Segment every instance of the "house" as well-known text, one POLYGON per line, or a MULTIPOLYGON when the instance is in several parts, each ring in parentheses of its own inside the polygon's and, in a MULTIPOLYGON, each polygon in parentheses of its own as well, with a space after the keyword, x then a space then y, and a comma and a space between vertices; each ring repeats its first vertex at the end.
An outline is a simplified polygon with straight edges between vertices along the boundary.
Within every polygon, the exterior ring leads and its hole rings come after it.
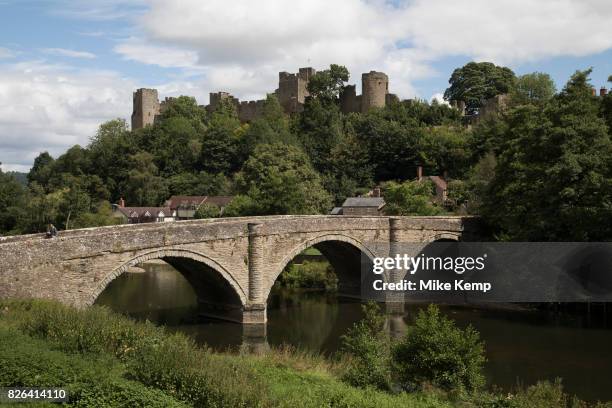
POLYGON ((377 187, 365 196, 359 197, 348 197, 343 203, 341 207, 336 207, 331 211, 331 215, 362 216, 374 216, 383 215, 383 208, 385 204, 384 198, 380 197, 380 188, 377 187))
POLYGON ((168 207, 126 207, 123 198, 121 198, 119 204, 113 207, 114 216, 123 220, 123 223, 128 223, 133 224, 140 223, 163 222, 170 222, 175 220, 172 210, 168 207))
POLYGON ((184 196, 178 195, 170 197, 165 203, 165 206, 171 209, 177 220, 193 219, 198 208, 204 204, 217 206, 220 210, 220 214, 222 214, 225 207, 232 201, 233 197, 231 196, 184 196))
POLYGON ((436 195, 436 200, 441 204, 445 204, 448 199, 448 190, 447 175, 446 170, 443 176, 423 176, 423 168, 419 165, 417 168, 417 181, 421 182, 422 181, 428 179, 434 183, 436 195))

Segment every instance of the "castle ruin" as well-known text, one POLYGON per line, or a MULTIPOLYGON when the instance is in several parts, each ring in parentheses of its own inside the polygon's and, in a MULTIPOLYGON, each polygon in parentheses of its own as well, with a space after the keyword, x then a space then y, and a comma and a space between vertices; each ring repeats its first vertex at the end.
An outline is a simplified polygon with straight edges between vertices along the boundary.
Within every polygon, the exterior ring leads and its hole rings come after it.
POLYGON ((343 113, 357 112, 366 113, 373 108, 381 108, 395 101, 400 101, 396 94, 389 94, 389 80, 387 75, 381 72, 372 71, 362 74, 362 95, 356 95, 356 85, 349 85, 345 86, 340 97, 340 105, 343 113))
MULTIPOLYGON (((372 71, 362 74, 362 95, 356 95, 356 85, 349 85, 345 86, 340 96, 340 105, 343 113, 358 112, 364 113, 373 108, 382 108, 394 101, 399 101, 398 96, 389 93, 389 80, 387 75, 381 72, 372 71)), ((311 67, 299 68, 298 73, 279 72, 279 80, 278 87, 274 92, 285 113, 289 115, 302 112, 306 99, 309 95, 308 88, 308 83, 317 71, 311 67)), ((139 129, 154 124, 156 119, 175 98, 166 98, 160 104, 157 89, 140 88, 133 93, 133 111, 131 119, 132 129, 139 129)), ((210 104, 202 107, 209 112, 214 111, 223 101, 227 101, 235 107, 240 122, 250 122, 262 116, 265 100, 241 101, 229 93, 230 92, 210 92, 210 104)))

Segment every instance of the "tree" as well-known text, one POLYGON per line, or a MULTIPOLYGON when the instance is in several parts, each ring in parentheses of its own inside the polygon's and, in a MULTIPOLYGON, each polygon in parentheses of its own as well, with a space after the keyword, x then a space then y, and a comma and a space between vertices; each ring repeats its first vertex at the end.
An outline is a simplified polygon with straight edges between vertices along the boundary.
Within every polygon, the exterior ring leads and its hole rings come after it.
POLYGON ((182 118, 188 120, 193 128, 199 133, 203 131, 205 127, 206 115, 205 110, 197 104, 197 102, 195 98, 187 96, 180 96, 178 97, 169 99, 165 104, 164 111, 160 114, 162 123, 170 118, 182 118))
POLYGON ((156 206, 167 197, 167 190, 165 180, 158 176, 158 170, 153 161, 153 157, 150 153, 144 152, 139 152, 130 157, 130 165, 131 169, 129 172, 128 179, 124 189, 130 205, 145 206, 156 206))
POLYGON ((321 99, 325 102, 333 102, 337 101, 344 87, 344 83, 349 80, 349 70, 344 66, 335 64, 331 64, 329 69, 317 72, 309 80, 307 87, 311 97, 321 99))
POLYGON ((119 218, 113 216, 113 212, 111 204, 107 201, 100 201, 97 205, 94 211, 82 213, 77 216, 71 224, 71 228, 86 228, 120 224, 123 221, 119 218))
POLYGON ((199 169, 211 173, 223 173, 227 175, 237 170, 244 159, 240 154, 240 141, 242 129, 234 108, 226 101, 222 101, 217 110, 211 114, 209 125, 202 138, 201 151, 198 162, 199 169))
POLYGON ((400 385, 405 389, 410 391, 420 388, 425 382, 447 390, 455 390, 472 392, 484 386, 483 365, 486 360, 484 354, 484 345, 480 338, 479 333, 470 326, 465 329, 457 328, 453 321, 441 314, 438 307, 431 304, 426 310, 420 310, 413 327, 409 328, 405 336, 393 349, 393 362, 398 374, 400 385))
POLYGON ((562 91, 547 103, 544 109, 529 105, 518 106, 507 114, 507 129, 504 135, 494 177, 487 191, 483 206, 483 213, 490 222, 497 227, 501 237, 509 239, 531 241, 536 240, 567 241, 608 240, 612 235, 612 225, 609 221, 612 216, 612 141, 604 120, 600 115, 600 100, 591 94, 591 86, 587 80, 591 70, 575 72, 562 91))
POLYGON ((500 94, 506 94, 512 89, 516 80, 515 74, 510 68, 497 66, 489 62, 470 62, 460 68, 454 70, 449 81, 450 87, 445 90, 444 99, 448 101, 463 101, 466 105, 466 114, 472 114, 477 113, 479 109, 486 100, 500 94))
POLYGON ((46 151, 39 154, 35 159, 33 165, 28 174, 27 177, 29 183, 35 182, 42 186, 46 186, 48 183, 51 176, 52 168, 54 161, 53 157, 46 151))
POLYGON ((96 165, 93 167, 92 172, 100 177, 110 194, 110 198, 117 201, 122 192, 118 189, 127 181, 130 164, 130 156, 134 154, 138 151, 138 146, 135 139, 135 133, 129 132, 127 122, 123 119, 116 119, 104 123, 100 126, 95 136, 90 139, 90 143, 87 148, 92 162, 96 165))
POLYGON ((388 182, 383 186, 386 205, 384 209, 386 215, 419 215, 423 216, 438 215, 444 213, 443 209, 433 204, 434 197, 433 192, 434 186, 428 179, 421 181, 408 181, 400 184, 395 182, 388 182))
POLYGON ((305 104, 304 110, 300 116, 297 129, 298 137, 313 165, 319 172, 325 172, 330 170, 331 164, 329 159, 332 151, 335 147, 343 141, 344 133, 342 119, 342 115, 337 105, 326 103, 320 99, 316 99, 308 98, 305 104))
POLYGON ((323 175, 325 189, 333 194, 335 203, 339 204, 345 200, 348 196, 353 196, 358 188, 363 187, 370 187, 373 183, 373 166, 370 161, 369 154, 365 146, 361 145, 353 135, 347 135, 342 143, 338 144, 331 150, 329 171, 323 175))
POLYGON ((251 123, 245 132, 241 145, 241 156, 246 158, 250 156, 256 147, 261 144, 266 144, 283 143, 297 145, 298 143, 296 138, 290 129, 288 117, 285 114, 276 96, 269 93, 264 103, 262 115, 251 123))
POLYGON ((0 234, 12 233, 17 233, 28 232, 20 230, 22 219, 25 216, 24 209, 28 201, 26 189, 11 175, 2 172, 0 167, 0 234))
POLYGON ((249 199, 241 198, 229 210, 229 214, 235 215, 239 203, 243 206, 242 215, 291 214, 315 214, 327 212, 331 206, 331 198, 322 185, 320 177, 312 167, 306 155, 297 147, 277 143, 270 145, 261 145, 256 148, 254 153, 245 163, 241 170, 236 176, 237 192, 249 199))
POLYGON ((151 151, 154 156, 154 160, 161 174, 165 176, 176 174, 194 169, 201 153, 202 147, 202 143, 199 133, 190 120, 181 116, 172 116, 163 121, 156 129, 151 151))
POLYGON ((535 72, 528 74, 522 75, 518 77, 515 84, 510 93, 511 97, 511 103, 514 105, 529 104, 533 104, 541 106, 548 101, 555 95, 556 91, 555 85, 551 77, 545 73, 535 72))
POLYGON ((397 120, 387 120, 385 110, 373 110, 366 114, 349 116, 349 124, 354 130, 357 140, 367 149, 370 160, 374 168, 374 180, 383 180, 398 179, 403 180, 411 178, 416 174, 416 164, 419 160, 417 148, 420 139, 424 136, 425 130, 419 127, 417 122, 413 119, 404 118, 404 122, 397 120))

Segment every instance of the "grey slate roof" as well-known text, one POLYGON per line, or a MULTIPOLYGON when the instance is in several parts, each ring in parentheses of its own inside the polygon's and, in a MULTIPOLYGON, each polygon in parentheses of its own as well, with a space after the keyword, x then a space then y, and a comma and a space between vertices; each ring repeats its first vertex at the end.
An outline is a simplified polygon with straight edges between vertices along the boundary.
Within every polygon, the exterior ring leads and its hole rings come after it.
POLYGON ((341 207, 371 207, 380 208, 385 205, 385 200, 381 197, 348 197, 344 202, 341 207))

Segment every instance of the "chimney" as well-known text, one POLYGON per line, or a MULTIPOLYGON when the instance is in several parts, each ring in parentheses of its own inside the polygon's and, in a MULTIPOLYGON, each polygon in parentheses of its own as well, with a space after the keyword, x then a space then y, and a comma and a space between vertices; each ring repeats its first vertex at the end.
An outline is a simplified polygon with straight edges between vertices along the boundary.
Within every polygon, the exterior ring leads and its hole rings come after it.
POLYGON ((606 88, 602 86, 600 89, 599 94, 600 97, 602 97, 606 96, 607 92, 607 89, 606 88))
POLYGON ((597 91, 596 88, 593 87, 591 90, 592 90, 592 96, 596 96, 597 95, 597 91))
POLYGON ((373 190, 373 197, 381 197, 381 191, 380 187, 376 186, 373 190))
POLYGON ((421 165, 420 165, 418 166, 417 167, 417 181, 421 181, 423 177, 423 169, 421 165))
POLYGON ((119 201, 119 206, 120 208, 124 208, 125 206, 125 201, 122 196, 119 201))

